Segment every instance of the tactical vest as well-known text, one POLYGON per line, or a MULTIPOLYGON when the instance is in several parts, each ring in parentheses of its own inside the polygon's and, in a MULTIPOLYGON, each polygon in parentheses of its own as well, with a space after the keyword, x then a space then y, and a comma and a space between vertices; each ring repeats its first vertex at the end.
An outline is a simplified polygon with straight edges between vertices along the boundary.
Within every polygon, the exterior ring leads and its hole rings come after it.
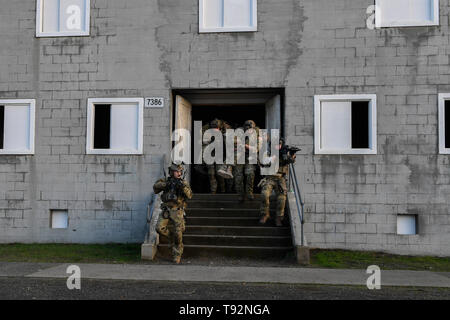
POLYGON ((163 192, 162 196, 161 194, 161 199, 163 203, 170 207, 186 207, 186 198, 183 193, 183 191, 178 188, 177 188, 175 184, 170 184, 169 183, 169 179, 165 180, 169 185, 168 186, 163 192))

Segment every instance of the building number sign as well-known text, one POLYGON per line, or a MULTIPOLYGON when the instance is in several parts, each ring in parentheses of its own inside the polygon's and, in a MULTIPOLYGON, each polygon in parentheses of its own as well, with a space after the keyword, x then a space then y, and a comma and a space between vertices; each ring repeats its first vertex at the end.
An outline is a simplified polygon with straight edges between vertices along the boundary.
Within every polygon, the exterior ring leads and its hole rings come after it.
POLYGON ((164 98, 162 97, 152 97, 148 98, 145 98, 145 107, 150 108, 163 108, 164 106, 164 98))

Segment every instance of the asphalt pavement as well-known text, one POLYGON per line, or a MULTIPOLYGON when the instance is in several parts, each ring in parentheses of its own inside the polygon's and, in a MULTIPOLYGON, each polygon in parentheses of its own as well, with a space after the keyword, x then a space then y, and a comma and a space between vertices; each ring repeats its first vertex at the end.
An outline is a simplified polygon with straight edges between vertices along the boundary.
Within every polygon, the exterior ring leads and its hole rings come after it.
POLYGON ((44 263, 8 263, 0 262, 0 299, 162 299, 168 300, 179 299, 208 300, 212 299, 267 300, 364 299, 441 299, 450 300, 450 273, 439 273, 424 271, 381 270, 380 279, 381 289, 368 290, 366 283, 369 276, 365 270, 300 268, 284 267, 241 267, 227 266, 130 264, 66 264, 44 263), (68 279, 72 274, 67 272, 70 265, 79 266, 80 276, 80 289, 69 290, 67 286, 68 279))
POLYGON ((383 287, 379 290, 369 290, 365 287, 359 286, 302 285, 290 284, 260 284, 238 283, 176 282, 152 281, 112 280, 94 280, 86 279, 82 280, 80 290, 68 290, 65 279, 0 277, 0 300, 112 300, 194 300, 198 301, 217 300, 268 300, 272 301, 281 300, 397 300, 450 300, 450 289, 438 288, 383 287))

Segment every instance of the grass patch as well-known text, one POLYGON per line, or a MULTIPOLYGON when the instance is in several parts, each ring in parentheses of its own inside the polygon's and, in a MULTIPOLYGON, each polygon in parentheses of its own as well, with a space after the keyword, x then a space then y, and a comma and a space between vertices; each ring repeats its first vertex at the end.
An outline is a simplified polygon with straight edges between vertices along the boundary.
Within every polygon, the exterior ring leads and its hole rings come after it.
POLYGON ((370 265, 377 265, 383 270, 424 270, 440 272, 450 272, 450 257, 410 256, 396 255, 378 252, 355 251, 341 250, 333 250, 315 249, 310 251, 311 259, 311 267, 336 268, 361 269, 365 269, 370 265))
MULTIPOLYGON (((71 263, 142 263, 141 256, 141 244, 0 244, 0 261, 5 262, 38 262, 71 263)), ((450 272, 450 257, 408 256, 394 255, 385 253, 375 252, 340 250, 312 249, 310 253, 311 255, 311 263, 310 267, 316 268, 361 269, 365 269, 370 265, 377 265, 383 270, 424 270, 440 272, 450 272)), ((195 264, 196 259, 189 259, 195 264)), ((247 265, 244 260, 241 265, 247 265)), ((210 260, 216 261, 217 257, 210 260)))
POLYGON ((134 263, 141 262, 140 244, 49 244, 6 244, 0 246, 0 261, 7 262, 48 262, 63 263, 67 262, 90 263, 134 263))

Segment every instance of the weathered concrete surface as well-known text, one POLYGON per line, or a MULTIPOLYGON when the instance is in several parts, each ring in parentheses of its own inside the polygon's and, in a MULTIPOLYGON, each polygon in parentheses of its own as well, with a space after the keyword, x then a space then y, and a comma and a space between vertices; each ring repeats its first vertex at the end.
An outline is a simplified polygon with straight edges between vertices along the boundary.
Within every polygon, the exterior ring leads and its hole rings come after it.
MULTIPOLYGON (((157 253, 159 241, 159 235, 156 230, 157 225, 159 217, 162 211, 160 207, 161 201, 160 195, 156 195, 153 200, 155 204, 152 204, 153 210, 152 215, 148 224, 147 232, 144 243, 141 246, 141 258, 144 260, 154 260, 157 253)), ((149 218, 147 216, 147 221, 149 218)))
POLYGON ((55 266, 55 263, 24 263, 4 262, 0 262, 0 277, 19 277, 23 276, 43 270, 55 266))
MULTIPOLYGON (((298 284, 358 285, 365 286, 368 276, 365 270, 296 268, 258 267, 238 267, 169 265, 128 265, 106 264, 76 264, 80 267, 82 279, 136 280, 157 281, 217 282, 273 283, 298 284)), ((436 273, 424 271, 399 271, 381 270, 381 286, 437 287, 450 288, 450 277, 445 273, 436 273)), ((60 264, 47 269, 25 275, 28 277, 41 278, 68 278, 66 271, 69 264, 60 264)))
POLYGON ((32 156, 0 156, 0 242, 142 242, 145 234, 145 211, 152 184, 161 176, 160 156, 169 152, 172 93, 173 88, 285 88, 284 105, 284 127, 288 143, 303 147, 297 161, 297 171, 306 205, 306 237, 311 247, 373 250, 407 254, 450 255, 450 191, 449 156, 437 155, 437 93, 450 91, 448 0, 440 0, 440 27, 366 29, 366 9, 374 0, 331 1, 327 0, 279 0, 261 1, 258 5, 258 31, 245 33, 198 34, 198 0, 91 0, 91 35, 87 37, 35 38, 35 1, 16 0, 3 2, 0 14, 0 98, 36 98, 36 154, 32 156), (313 96, 317 94, 339 94, 364 93, 377 94, 378 136, 378 154, 369 156, 313 156, 313 96), (136 97, 158 96, 166 98, 165 109, 144 110, 144 156, 85 156, 86 128, 86 99, 96 97, 136 97), (418 214, 420 234, 412 236, 396 235, 396 215, 400 213, 418 214), (49 209, 69 209, 69 228, 65 230, 49 230, 49 209))
POLYGON ((295 249, 296 259, 298 264, 305 266, 309 265, 310 263, 310 248, 306 246, 296 246, 295 249))

